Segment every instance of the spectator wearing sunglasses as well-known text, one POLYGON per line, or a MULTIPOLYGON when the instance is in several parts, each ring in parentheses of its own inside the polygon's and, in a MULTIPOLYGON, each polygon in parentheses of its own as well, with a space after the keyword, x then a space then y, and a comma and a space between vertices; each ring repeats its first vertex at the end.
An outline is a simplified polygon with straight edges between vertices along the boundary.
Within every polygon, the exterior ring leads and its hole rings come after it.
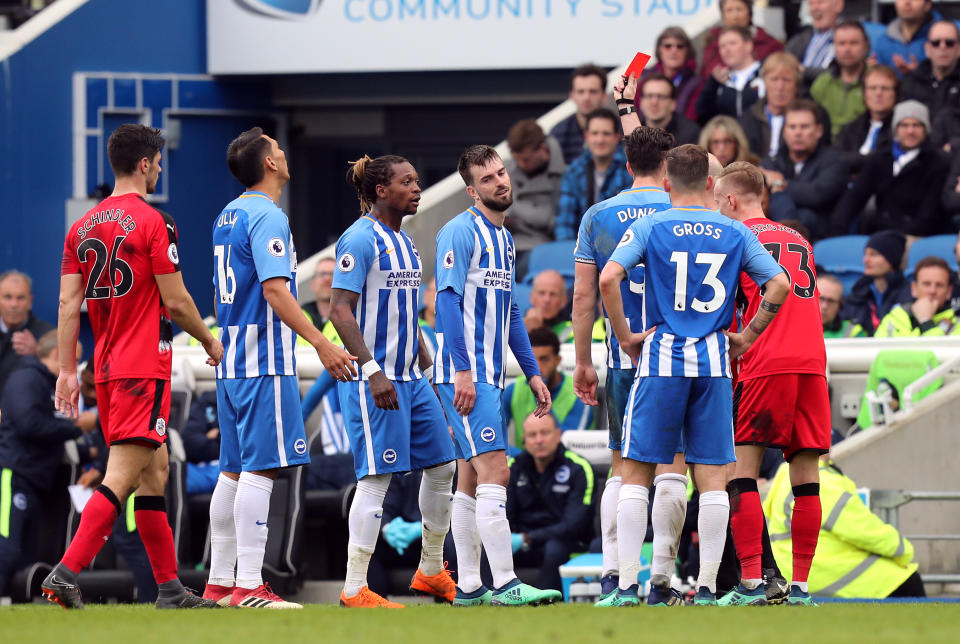
MULTIPOLYGON (((659 34, 656 44, 656 64, 642 73, 641 81, 651 74, 661 74, 670 80, 674 86, 675 112, 692 121, 696 120, 696 102, 705 81, 697 73, 696 54, 691 40, 681 27, 672 26, 666 28, 659 34)), ((638 112, 642 109, 640 101, 641 96, 638 92, 635 101, 638 112)))
POLYGON ((954 22, 944 20, 935 22, 930 29, 928 39, 924 46, 927 59, 919 63, 918 67, 903 78, 903 97, 920 101, 928 107, 931 117, 935 117, 943 108, 960 108, 960 71, 957 64, 960 59, 960 30, 954 22))

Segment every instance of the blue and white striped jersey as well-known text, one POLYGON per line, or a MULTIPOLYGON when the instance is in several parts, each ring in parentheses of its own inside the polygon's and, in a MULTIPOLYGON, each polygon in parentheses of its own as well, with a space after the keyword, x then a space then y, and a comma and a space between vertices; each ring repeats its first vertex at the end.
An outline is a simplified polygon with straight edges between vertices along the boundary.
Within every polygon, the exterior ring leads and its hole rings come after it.
MULTIPOLYGON (((600 274, 620 240, 632 222, 638 219, 671 207, 669 195, 662 189, 651 187, 643 187, 625 190, 613 197, 591 206, 582 218, 574 255, 575 262, 594 264, 600 274)), ((628 270, 628 279, 621 284, 621 290, 624 312, 631 329, 635 332, 644 331, 643 302, 644 267, 640 265, 628 270)), ((605 307, 603 313, 606 327, 607 367, 617 369, 632 369, 631 359, 620 347, 613 331, 605 307)))
POLYGON ((228 379, 275 375, 296 375, 294 349, 296 333, 282 322, 264 298, 261 283, 269 278, 284 277, 295 299, 297 294, 296 287, 297 258, 287 216, 265 193, 248 191, 227 204, 213 224, 213 238, 215 299, 220 339, 224 346, 224 357, 217 369, 217 377, 228 379))
MULTIPOLYGON (((442 228, 438 236, 435 259, 435 273, 438 293, 450 287, 461 296, 464 339, 474 382, 485 383, 503 388, 505 383, 513 285, 514 247, 512 236, 505 228, 494 225, 474 206, 455 217, 442 228)), ((435 383, 440 384, 452 384, 456 373, 450 347, 444 343, 442 317, 438 313, 436 323, 438 349, 435 367, 435 383)))
MULTIPOLYGON (((404 231, 397 232, 368 215, 364 215, 346 230, 336 244, 337 263, 332 287, 360 294, 354 312, 367 348, 388 379, 394 381, 410 381, 422 377, 418 364, 418 293, 421 281, 421 260, 412 240, 404 231)), ((367 380, 359 370, 356 380, 367 380)))
POLYGON ((732 324, 736 291, 741 270, 761 286, 783 270, 745 225, 704 207, 680 207, 667 210, 638 220, 631 225, 609 260, 630 268, 641 262, 645 264, 645 291, 644 304, 647 324, 658 328, 644 341, 637 376, 730 377, 728 342, 722 331, 732 324))

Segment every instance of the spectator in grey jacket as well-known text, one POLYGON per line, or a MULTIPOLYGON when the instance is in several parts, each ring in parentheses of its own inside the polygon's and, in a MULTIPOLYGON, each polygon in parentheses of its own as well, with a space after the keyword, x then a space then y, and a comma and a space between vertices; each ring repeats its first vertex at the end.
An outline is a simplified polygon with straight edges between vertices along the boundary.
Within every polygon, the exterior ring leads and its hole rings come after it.
POLYGON ((526 271, 530 251, 536 246, 555 239, 554 228, 563 175, 566 168, 559 143, 551 136, 546 136, 534 119, 518 121, 509 131, 506 141, 513 157, 504 161, 513 186, 513 203, 508 211, 504 224, 513 235, 516 252, 516 280, 521 280, 526 271))

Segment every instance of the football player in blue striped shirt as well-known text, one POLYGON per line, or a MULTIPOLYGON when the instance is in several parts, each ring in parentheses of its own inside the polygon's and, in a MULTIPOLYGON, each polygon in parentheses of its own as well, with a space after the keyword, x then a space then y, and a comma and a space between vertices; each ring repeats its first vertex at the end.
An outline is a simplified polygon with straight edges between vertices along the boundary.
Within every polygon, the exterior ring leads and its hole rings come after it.
POLYGON ((657 463, 671 463, 681 444, 700 491, 698 527, 701 561, 695 604, 716 605, 716 577, 725 541, 729 508, 724 467, 734 460, 730 359, 740 356, 769 324, 785 299, 791 282, 747 227, 726 218, 707 206, 705 192, 711 185, 707 153, 696 145, 683 145, 668 152, 666 188, 671 194, 672 208, 634 221, 600 274, 600 288, 606 310, 623 351, 640 361, 624 420, 622 479, 618 508, 618 537, 620 568, 619 591, 607 599, 607 605, 638 605, 636 582, 647 519, 648 497, 657 463), (736 290, 741 270, 766 290, 758 313, 741 335, 724 333, 732 318, 736 290), (640 333, 633 332, 625 317, 620 286, 629 268, 644 263, 644 300, 648 329, 640 333))
POLYGON ((416 170, 404 157, 389 155, 372 159, 366 155, 352 164, 346 179, 357 191, 363 215, 345 231, 336 244, 336 262, 330 318, 346 348, 358 357, 362 373, 354 380, 337 384, 342 414, 350 438, 358 483, 350 511, 347 571, 340 604, 349 607, 403 607, 372 592, 367 585, 367 568, 380 532, 383 502, 393 473, 424 469, 418 501, 423 519, 421 560, 410 586, 412 590, 453 602, 456 587, 443 563, 443 543, 450 524, 455 453, 441 405, 430 384, 432 363, 418 325, 418 296, 422 274, 421 258, 410 237, 400 229, 403 217, 417 212, 421 191, 416 170))
POLYGON ((231 172, 247 190, 224 208, 213 224, 214 280, 217 315, 225 355, 217 370, 218 411, 221 435, 220 474, 210 505, 211 543, 211 569, 204 596, 223 605, 259 608, 302 608, 299 604, 284 601, 263 584, 261 572, 267 535, 267 519, 273 483, 279 469, 309 463, 294 356, 296 333, 311 343, 334 378, 346 379, 355 370, 350 361, 353 357, 331 343, 304 316, 296 300, 296 253, 287 216, 277 204, 289 176, 285 154, 274 140, 255 127, 241 134, 228 146, 227 161, 231 172))
POLYGON ((508 346, 518 360, 537 401, 536 416, 548 414, 551 406, 550 392, 543 381, 516 303, 512 299, 515 250, 512 235, 502 226, 507 208, 512 204, 511 181, 500 157, 491 146, 478 145, 469 147, 459 158, 458 170, 475 205, 450 220, 439 232, 435 254, 437 291, 436 312, 438 346, 435 381, 457 443, 459 472, 451 525, 458 555, 458 580, 455 605, 468 606, 484 604, 519 605, 550 603, 561 598, 559 591, 537 589, 520 582, 514 573, 509 522, 506 517, 506 488, 509 478, 505 449, 507 442, 501 415, 501 395, 505 383, 508 346), (495 589, 484 588, 480 578, 480 544, 487 552, 495 589))
MULTIPOLYGON (((629 171, 634 180, 631 187, 611 198, 591 206, 582 218, 575 251, 575 279, 572 316, 577 360, 574 372, 574 387, 578 396, 588 405, 597 405, 596 393, 598 377, 592 361, 592 329, 597 296, 598 277, 630 224, 639 218, 671 208, 670 197, 663 189, 666 153, 674 146, 674 137, 662 129, 637 127, 624 139, 629 171)), ((601 498, 601 530, 603 561, 601 600, 616 590, 619 567, 617 556, 616 508, 621 484, 621 456, 622 422, 629 392, 634 379, 634 370, 630 357, 621 349, 605 311, 607 366, 605 391, 609 424, 609 447, 612 451, 611 476, 607 479, 601 498)), ((644 267, 636 266, 629 270, 629 279, 620 284, 624 313, 632 331, 644 331, 643 286, 644 267)), ((661 487, 678 488, 684 501, 686 497, 685 467, 680 457, 681 474, 658 480, 658 493, 654 499, 664 499, 672 495, 661 493, 661 487)), ((680 513, 679 520, 682 525, 684 513, 680 513)))

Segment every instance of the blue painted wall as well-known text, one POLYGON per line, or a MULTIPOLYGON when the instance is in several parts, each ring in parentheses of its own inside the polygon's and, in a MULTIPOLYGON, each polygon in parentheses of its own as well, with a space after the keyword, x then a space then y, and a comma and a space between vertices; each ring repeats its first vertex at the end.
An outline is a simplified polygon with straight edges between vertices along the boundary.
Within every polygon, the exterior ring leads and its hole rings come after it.
MULTIPOLYGON (((162 3, 131 2, 127 0, 92 0, 4 62, 0 83, 0 216, 0 270, 17 267, 34 277, 35 311, 40 317, 56 323, 60 258, 63 245, 65 206, 73 191, 72 74, 78 72, 206 73, 205 2, 194 0, 166 0, 162 3)), ((180 149, 168 151, 170 200, 159 206, 173 215, 179 225, 185 281, 203 314, 212 312, 210 225, 220 208, 240 190, 229 174, 224 161, 226 144, 242 129, 258 121, 252 117, 192 117, 185 120, 180 149)), ((268 88, 253 82, 217 82, 212 90, 221 104, 266 106, 270 98, 268 88)))

